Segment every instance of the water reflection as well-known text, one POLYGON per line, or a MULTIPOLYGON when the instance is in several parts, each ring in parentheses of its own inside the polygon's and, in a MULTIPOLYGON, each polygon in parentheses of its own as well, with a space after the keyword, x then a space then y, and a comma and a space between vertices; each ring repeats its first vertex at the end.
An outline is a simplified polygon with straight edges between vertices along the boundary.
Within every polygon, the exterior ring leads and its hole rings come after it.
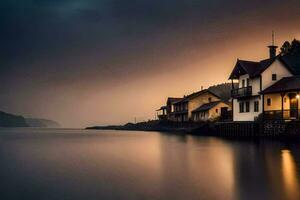
POLYGON ((299 179, 300 147, 298 143, 285 143, 273 141, 236 141, 210 137, 198 137, 187 135, 183 135, 155 133, 96 131, 55 130, 11 131, 0 131, 0 178, 0 199, 41 199, 45 200, 84 199, 162 199, 195 199, 208 200, 212 199, 231 200, 247 199, 299 200, 299 179))
POLYGON ((284 183, 285 189, 287 193, 287 198, 285 199, 300 199, 299 192, 299 184, 297 176, 297 171, 296 164, 290 150, 285 150, 282 150, 281 156, 282 154, 282 172, 284 183))

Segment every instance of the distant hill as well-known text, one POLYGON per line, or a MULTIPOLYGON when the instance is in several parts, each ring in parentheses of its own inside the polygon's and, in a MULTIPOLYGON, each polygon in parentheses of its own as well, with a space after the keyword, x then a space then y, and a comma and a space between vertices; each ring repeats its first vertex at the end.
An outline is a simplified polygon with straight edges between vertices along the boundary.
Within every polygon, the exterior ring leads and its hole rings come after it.
POLYGON ((0 111, 0 127, 28 127, 28 124, 26 122, 24 117, 23 116, 19 116, 12 114, 7 113, 0 111))
POLYGON ((27 118, 25 119, 27 124, 31 127, 35 127, 48 128, 58 128, 62 126, 57 122, 52 120, 45 119, 33 118, 32 118, 27 118))
MULTIPOLYGON (((209 87, 208 90, 219 96, 223 101, 228 102, 231 97, 231 93, 232 85, 231 83, 222 83, 224 84, 220 84, 209 87)), ((234 83, 234 87, 236 88, 238 87, 238 83, 234 83)))

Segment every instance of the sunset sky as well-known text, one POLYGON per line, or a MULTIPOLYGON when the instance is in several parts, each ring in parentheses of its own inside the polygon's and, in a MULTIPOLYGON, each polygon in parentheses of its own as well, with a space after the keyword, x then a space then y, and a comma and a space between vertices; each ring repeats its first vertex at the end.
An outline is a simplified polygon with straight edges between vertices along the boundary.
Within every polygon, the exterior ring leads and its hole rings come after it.
POLYGON ((168 96, 182 96, 208 86, 226 81, 237 58, 253 60, 264 59, 269 55, 266 46, 270 44, 272 29, 276 34, 276 44, 281 45, 285 40, 300 39, 300 0, 254 0, 250 1, 226 0, 116 0, 0 0, 0 81, 0 110, 30 117, 38 117, 56 120, 66 127, 83 127, 93 125, 122 124, 134 120, 135 116, 140 121, 154 118, 155 110, 163 104, 168 96))

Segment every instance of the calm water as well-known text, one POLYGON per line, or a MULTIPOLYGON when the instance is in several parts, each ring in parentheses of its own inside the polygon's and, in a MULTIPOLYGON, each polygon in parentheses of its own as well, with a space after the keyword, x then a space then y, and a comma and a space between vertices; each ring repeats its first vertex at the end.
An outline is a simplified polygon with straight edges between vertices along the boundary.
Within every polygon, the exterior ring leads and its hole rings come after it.
POLYGON ((0 199, 7 200, 21 199, 40 200, 60 200, 127 199, 196 199, 207 200, 245 199, 300 200, 300 145, 275 142, 247 142, 224 140, 219 138, 187 136, 155 133, 107 131, 59 130, 19 129, 2 129, 0 133, 0 199))

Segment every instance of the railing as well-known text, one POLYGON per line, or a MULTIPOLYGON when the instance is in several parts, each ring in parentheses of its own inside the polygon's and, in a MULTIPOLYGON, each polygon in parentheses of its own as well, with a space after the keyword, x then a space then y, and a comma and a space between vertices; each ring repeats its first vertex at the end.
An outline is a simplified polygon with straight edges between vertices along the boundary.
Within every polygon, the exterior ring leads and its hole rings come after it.
POLYGON ((237 98, 251 96, 252 94, 252 86, 249 86, 245 87, 236 89, 232 89, 231 92, 232 99, 233 98, 237 98))
POLYGON ((298 119, 300 115, 300 110, 294 109, 290 109, 292 110, 278 110, 264 111, 264 119, 269 120, 289 120, 298 119))

